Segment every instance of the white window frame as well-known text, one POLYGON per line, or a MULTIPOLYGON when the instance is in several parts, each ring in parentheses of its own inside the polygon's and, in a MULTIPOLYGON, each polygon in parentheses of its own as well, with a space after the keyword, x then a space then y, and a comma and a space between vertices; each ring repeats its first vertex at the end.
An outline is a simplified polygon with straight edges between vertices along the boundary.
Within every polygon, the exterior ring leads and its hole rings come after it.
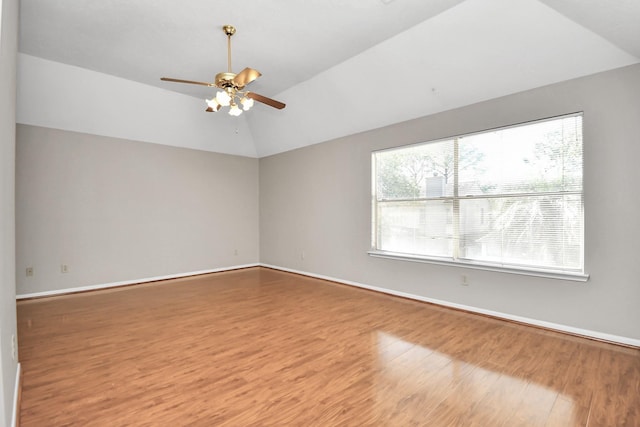
MULTIPOLYGON (((582 253, 583 267, 582 271, 570 271, 514 265, 493 264, 489 262, 455 258, 455 253, 450 257, 441 257, 418 254, 391 252, 377 249, 378 229, 378 216, 376 182, 376 153, 401 149, 420 145, 443 142, 485 133, 534 124, 538 122, 548 121, 578 116, 584 116, 582 112, 568 114, 524 122, 450 137, 404 146, 373 151, 371 155, 372 167, 371 181, 372 195, 372 225, 371 248, 367 253, 373 257, 459 267, 524 275, 582 282, 588 281, 589 275, 585 273, 584 258, 585 225, 584 218, 584 162, 583 166, 583 183, 580 195, 582 199, 583 225, 583 238, 582 253)), ((456 195, 445 198, 455 203, 469 197, 456 195)), ((410 200, 415 201, 427 201, 432 199, 425 197, 410 200)), ((504 197, 504 195, 497 195, 494 197, 504 197)), ((584 138, 582 144, 584 152, 584 138)))

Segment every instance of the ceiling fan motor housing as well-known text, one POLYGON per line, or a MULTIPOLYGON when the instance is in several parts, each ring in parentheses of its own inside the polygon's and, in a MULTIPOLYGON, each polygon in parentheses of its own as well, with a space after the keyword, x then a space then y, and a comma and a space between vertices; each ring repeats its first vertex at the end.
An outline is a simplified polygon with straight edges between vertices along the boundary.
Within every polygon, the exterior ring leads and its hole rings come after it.
POLYGON ((223 72, 219 73, 215 76, 215 84, 218 88, 225 89, 230 87, 236 90, 240 90, 244 88, 244 86, 238 86, 233 80, 237 74, 229 72, 223 72))

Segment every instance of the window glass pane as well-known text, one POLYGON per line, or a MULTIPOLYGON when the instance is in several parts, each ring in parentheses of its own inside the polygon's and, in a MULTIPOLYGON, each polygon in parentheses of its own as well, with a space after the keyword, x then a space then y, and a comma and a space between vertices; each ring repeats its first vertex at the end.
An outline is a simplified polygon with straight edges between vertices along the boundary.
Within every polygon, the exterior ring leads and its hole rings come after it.
POLYGON ((452 195, 453 159, 452 141, 443 141, 434 143, 419 145, 375 153, 376 188, 378 200, 411 199, 429 197, 441 197, 447 194, 452 195))
POLYGON ((460 139, 459 195, 505 194, 570 191, 580 191, 582 187, 582 123, 580 115, 553 120, 540 122, 468 136, 460 139))
POLYGON ((583 219, 581 195, 542 195, 538 196, 494 198, 480 198, 460 201, 461 218, 460 222, 461 258, 485 261, 492 263, 543 267, 556 269, 579 270, 582 264, 583 219))
POLYGON ((450 257, 452 249, 452 201, 406 201, 404 202, 382 202, 378 204, 378 249, 386 251, 424 255, 450 257))

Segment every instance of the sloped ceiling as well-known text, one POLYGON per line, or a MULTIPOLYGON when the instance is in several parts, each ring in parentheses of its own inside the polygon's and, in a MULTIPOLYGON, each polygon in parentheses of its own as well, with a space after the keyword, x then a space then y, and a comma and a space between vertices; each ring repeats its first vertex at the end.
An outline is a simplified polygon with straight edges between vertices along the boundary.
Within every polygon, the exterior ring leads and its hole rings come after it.
POLYGON ((21 11, 18 121, 160 143, 249 156, 265 156, 536 87, 640 62, 640 3, 636 0, 434 0, 299 1, 295 0, 192 0, 185 2, 162 0, 125 1, 21 0, 21 11), (251 84, 251 90, 288 103, 284 111, 260 105, 238 118, 205 112, 203 99, 212 95, 210 88, 159 81, 164 76, 211 82, 215 73, 226 70, 226 39, 220 27, 232 23, 239 30, 233 38, 233 67, 236 72, 247 66, 260 70, 264 75, 251 84), (132 129, 130 116, 140 115, 139 126, 150 127, 156 117, 162 122, 154 132, 132 129), (99 94, 100 108, 92 108, 82 101, 99 94), (178 137, 188 127, 190 138, 178 137), (77 85, 88 79, 95 85, 77 85), (74 78, 65 77, 67 68, 74 78))
POLYGON ((540 0, 545 4, 577 23, 593 31, 636 57, 640 59, 640 1, 634 0, 619 0, 615 1, 597 0, 540 0))

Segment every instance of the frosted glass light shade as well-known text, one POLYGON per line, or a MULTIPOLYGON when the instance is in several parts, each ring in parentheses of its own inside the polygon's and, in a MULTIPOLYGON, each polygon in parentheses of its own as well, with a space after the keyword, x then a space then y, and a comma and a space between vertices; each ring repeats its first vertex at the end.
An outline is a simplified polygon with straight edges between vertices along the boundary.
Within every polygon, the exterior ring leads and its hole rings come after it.
POLYGON ((222 106, 229 106, 230 104, 231 99, 229 95, 224 91, 218 91, 216 95, 216 99, 218 103, 222 106))
POLYGON ((254 105, 254 100, 250 98, 244 97, 240 101, 244 110, 247 111, 254 105))
POLYGON ((220 105, 216 98, 213 98, 209 100, 206 100, 207 105, 215 112, 220 108, 220 105))
POLYGON ((242 110, 236 105, 238 104, 232 104, 229 111, 229 114, 233 116, 239 116, 241 113, 242 115, 242 110))

